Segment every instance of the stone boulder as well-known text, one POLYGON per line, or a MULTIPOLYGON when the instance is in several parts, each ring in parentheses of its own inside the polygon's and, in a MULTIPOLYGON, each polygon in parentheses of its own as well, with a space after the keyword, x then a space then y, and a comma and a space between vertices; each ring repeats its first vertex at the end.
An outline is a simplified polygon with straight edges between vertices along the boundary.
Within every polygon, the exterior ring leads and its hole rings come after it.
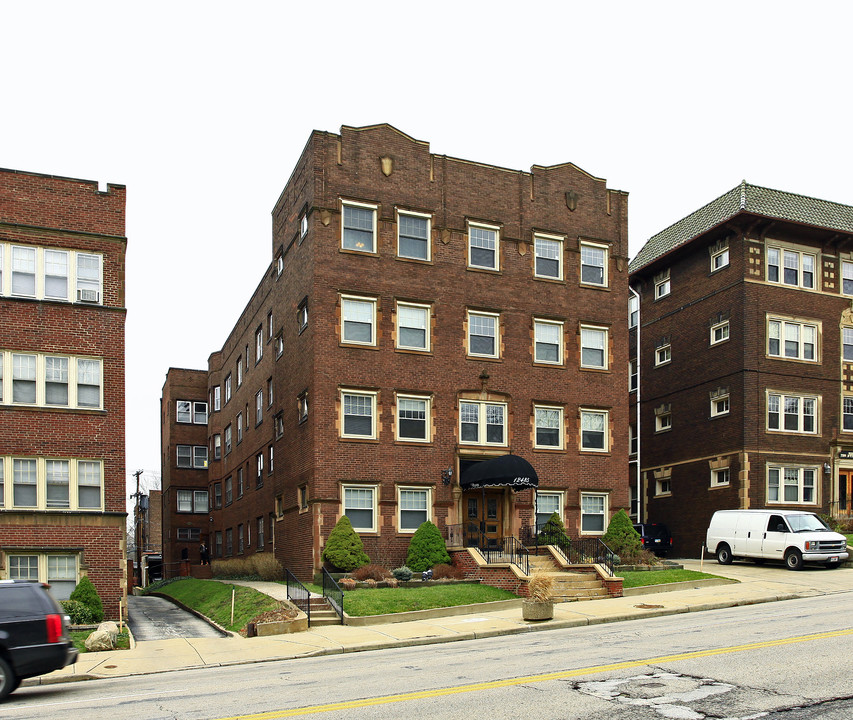
POLYGON ((85 646, 88 651, 92 652, 101 651, 105 651, 114 649, 114 636, 109 632, 105 630, 97 629, 88 636, 85 641, 85 646))

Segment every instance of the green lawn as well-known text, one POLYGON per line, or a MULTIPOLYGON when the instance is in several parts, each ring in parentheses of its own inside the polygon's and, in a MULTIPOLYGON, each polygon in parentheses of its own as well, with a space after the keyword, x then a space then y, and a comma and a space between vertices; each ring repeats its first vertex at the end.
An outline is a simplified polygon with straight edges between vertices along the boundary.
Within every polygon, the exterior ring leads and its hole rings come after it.
POLYGON ((620 573, 623 578, 623 588, 627 588, 696 580, 713 578, 717 578, 718 576, 696 571, 675 569, 674 570, 633 571, 620 573))
POLYGON ((373 589, 361 588, 344 593, 344 611, 351 616, 368 616, 481 603, 516 598, 517 596, 508 591, 477 583, 464 583, 419 587, 377 588, 373 589))
POLYGON ((253 618, 262 613, 278 609, 281 605, 278 601, 253 589, 242 586, 236 586, 217 581, 185 578, 159 588, 157 592, 170 596, 214 621, 228 630, 237 632, 246 626, 253 618), (234 609, 234 623, 231 622, 231 605, 232 589, 236 589, 234 609))
POLYGON ((847 533, 846 536, 848 545, 853 546, 853 533, 847 533))
MULTIPOLYGON (((94 631, 88 630, 81 631, 73 631, 69 633, 71 639, 75 648, 82 653, 88 652, 85 646, 85 640, 94 631)), ((129 649, 130 643, 129 634, 125 631, 117 635, 116 644, 116 649, 124 650, 129 649)))

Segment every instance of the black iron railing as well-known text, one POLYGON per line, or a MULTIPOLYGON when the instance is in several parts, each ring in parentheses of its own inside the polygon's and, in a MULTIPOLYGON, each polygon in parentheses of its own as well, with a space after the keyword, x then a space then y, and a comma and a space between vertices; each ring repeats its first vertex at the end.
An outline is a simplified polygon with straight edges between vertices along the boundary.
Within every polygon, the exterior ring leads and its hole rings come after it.
POLYGON ((332 608, 338 615, 343 625, 343 591, 325 568, 322 568, 323 592, 324 597, 332 608))
POLYGON ((306 614, 309 627, 311 622, 310 617, 310 593, 300 581, 292 574, 290 570, 285 569, 285 576, 287 588, 287 598, 302 611, 306 614))
POLYGON ((572 565, 593 564, 600 564, 612 578, 615 573, 616 554, 598 537, 578 538, 569 538, 565 533, 551 530, 543 523, 535 527, 531 526, 525 526, 521 528, 520 537, 521 542, 528 547, 533 548, 552 546, 562 554, 567 563, 572 565))

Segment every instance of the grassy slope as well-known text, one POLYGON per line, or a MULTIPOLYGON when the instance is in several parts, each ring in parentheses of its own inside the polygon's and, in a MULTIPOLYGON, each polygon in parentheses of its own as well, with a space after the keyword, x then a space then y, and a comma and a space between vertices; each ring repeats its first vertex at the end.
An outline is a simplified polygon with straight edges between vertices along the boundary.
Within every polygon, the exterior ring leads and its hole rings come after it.
POLYGON ((628 588, 687 581, 720 577, 709 574, 696 571, 675 569, 677 570, 660 570, 627 572, 619 573, 623 578, 623 588, 628 588))
POLYGON ((472 604, 517 598, 517 596, 508 591, 481 584, 449 584, 423 587, 360 589, 344 592, 344 611, 353 616, 366 616, 472 604))

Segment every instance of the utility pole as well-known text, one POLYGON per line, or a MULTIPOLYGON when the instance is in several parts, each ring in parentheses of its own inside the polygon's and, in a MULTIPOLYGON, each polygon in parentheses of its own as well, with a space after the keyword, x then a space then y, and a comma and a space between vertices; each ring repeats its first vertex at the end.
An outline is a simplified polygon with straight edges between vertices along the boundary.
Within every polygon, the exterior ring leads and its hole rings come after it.
POLYGON ((133 473, 136 478, 136 491, 133 496, 136 502, 135 507, 135 534, 136 556, 136 576, 138 585, 142 586, 142 570, 141 566, 142 544, 142 520, 140 510, 140 499, 141 495, 140 486, 140 477, 144 471, 140 469, 133 473))

